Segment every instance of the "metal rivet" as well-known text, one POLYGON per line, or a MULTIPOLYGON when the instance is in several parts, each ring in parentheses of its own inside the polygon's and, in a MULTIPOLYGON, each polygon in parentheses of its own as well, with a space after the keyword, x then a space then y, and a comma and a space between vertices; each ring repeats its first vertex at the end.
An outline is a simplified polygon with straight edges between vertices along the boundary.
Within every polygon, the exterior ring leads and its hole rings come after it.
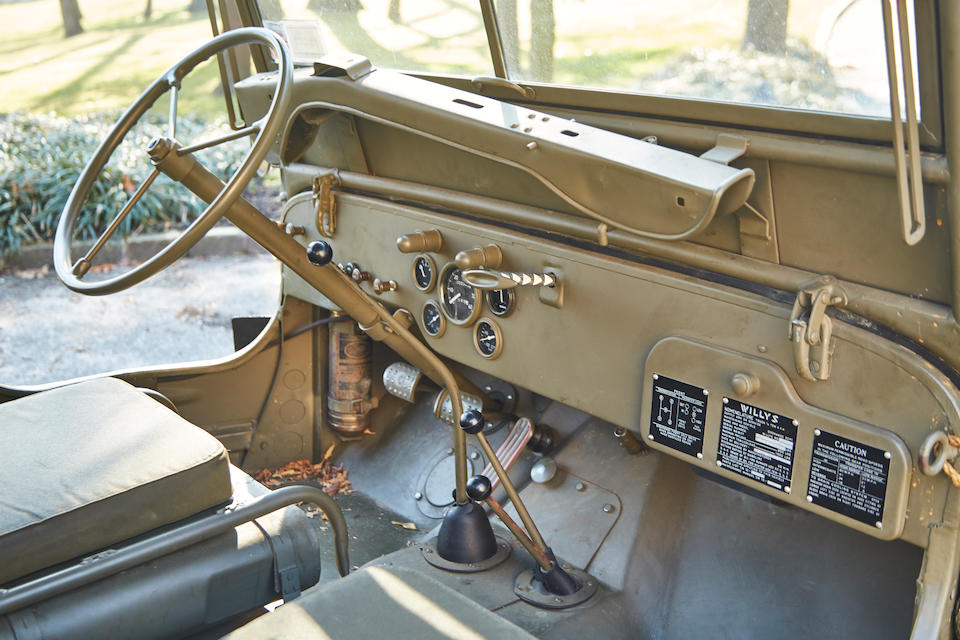
POLYGON ((722 467, 722 461, 717 459, 716 464, 718 467, 722 467))
POLYGON ((546 122, 550 120, 551 119, 547 116, 544 116, 541 118, 543 122, 546 122))
POLYGON ((659 379, 659 375, 657 374, 653 374, 653 380, 657 380, 659 379))
POLYGON ((882 528, 882 523, 881 521, 877 521, 875 524, 876 527, 878 528, 882 528))
POLYGON ((806 498, 807 502, 813 502, 813 498, 811 495, 807 495, 806 498))
POLYGON ((728 404, 729 403, 729 399, 725 397, 722 399, 722 403, 724 404, 728 404))
POLYGON ((765 345, 759 344, 761 345, 757 345, 757 348, 758 352, 762 353, 766 353, 768 349, 765 345))
POLYGON ((655 435, 651 434, 647 436, 649 440, 654 440, 654 436, 655 435))
POLYGON ((423 498, 423 494, 419 491, 414 494, 414 499, 418 501, 422 499, 423 498))
POLYGON ((708 396, 709 395, 709 391, 707 389, 703 389, 703 394, 704 396, 708 396))
POLYGON ((512 128, 517 128, 519 125, 519 123, 513 123, 509 126, 512 128))
POLYGON ((703 454, 699 452, 696 455, 697 458, 699 459, 703 459, 703 454))
POLYGON ((447 451, 447 455, 451 455, 454 454, 454 449, 452 448, 448 448, 447 451))
POLYGON ((891 452, 887 451, 885 451, 884 454, 884 458, 889 460, 890 458, 891 460, 892 456, 891 452))
POLYGON ((528 116, 529 119, 534 119, 536 118, 536 114, 535 113, 532 113, 528 114, 528 116))
POLYGON ((790 486, 786 486, 784 489, 785 492, 789 494, 790 492, 791 494, 791 488, 790 486))
POLYGON ((554 602, 558 603, 562 602, 562 598, 559 597, 555 597, 553 598, 554 602))
POLYGON ((470 453, 470 458, 474 460, 478 459, 480 457, 479 456, 478 452, 474 451, 470 453))
POLYGON ((821 434, 821 430, 819 429, 815 429, 814 431, 814 435, 816 436, 820 436, 821 434))
POLYGON ((793 426, 799 426, 799 421, 795 419, 792 422, 793 426))
POLYGON ((586 485, 582 482, 577 482, 574 488, 578 491, 583 491, 586 489, 586 485))
POLYGON ((602 509, 604 513, 612 513, 615 509, 615 507, 611 504, 608 503, 603 505, 602 509))

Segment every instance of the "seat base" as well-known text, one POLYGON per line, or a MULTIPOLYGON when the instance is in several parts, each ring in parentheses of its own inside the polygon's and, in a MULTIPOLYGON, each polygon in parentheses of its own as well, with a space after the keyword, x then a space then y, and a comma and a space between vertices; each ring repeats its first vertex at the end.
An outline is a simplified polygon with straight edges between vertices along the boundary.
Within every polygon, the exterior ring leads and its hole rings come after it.
MULTIPOLYGON (((285 549, 284 566, 294 560, 302 589, 315 584, 320 577, 319 538, 309 519, 300 508, 292 506, 238 527, 229 532, 129 570, 0 618, 0 640, 97 638, 107 640, 184 637, 196 633, 241 613, 255 609, 280 598, 276 590, 274 549, 285 549)), ((235 501, 243 503, 267 493, 267 489, 238 469, 230 467, 235 501)))

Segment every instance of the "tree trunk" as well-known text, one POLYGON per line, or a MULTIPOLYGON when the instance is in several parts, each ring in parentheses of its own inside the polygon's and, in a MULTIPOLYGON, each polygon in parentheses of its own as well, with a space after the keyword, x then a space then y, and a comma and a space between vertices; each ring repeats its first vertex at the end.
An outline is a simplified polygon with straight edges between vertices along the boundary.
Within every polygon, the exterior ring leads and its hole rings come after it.
POLYGON ((543 82, 550 82, 553 78, 554 49, 555 39, 555 18, 553 0, 531 0, 531 29, 530 62, 531 80, 543 82))
POLYGON ((150 19, 152 16, 152 0, 147 0, 146 3, 143 16, 145 21, 150 19))
POLYGON ((749 0, 746 28, 743 43, 743 49, 753 48, 758 51, 773 53, 783 53, 786 49, 787 20, 789 0, 749 0))
POLYGON ((83 33, 83 29, 80 23, 82 17, 77 0, 60 0, 60 6, 63 22, 65 38, 68 38, 83 33))
POLYGON ((207 7, 205 0, 191 0, 187 10, 191 13, 206 13, 207 7))

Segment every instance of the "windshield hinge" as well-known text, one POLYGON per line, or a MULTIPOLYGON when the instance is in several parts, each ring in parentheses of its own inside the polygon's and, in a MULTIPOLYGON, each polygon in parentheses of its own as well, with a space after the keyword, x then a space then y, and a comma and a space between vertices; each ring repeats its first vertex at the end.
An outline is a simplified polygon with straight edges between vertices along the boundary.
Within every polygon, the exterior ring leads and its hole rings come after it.
POLYGON ((316 177, 313 182, 312 200, 315 207, 316 225, 318 230, 322 236, 332 238, 336 232, 337 214, 337 204, 333 188, 341 186, 342 182, 337 172, 335 171, 316 177))
POLYGON ((831 362, 834 348, 832 337, 832 320, 826 313, 828 306, 845 306, 847 299, 845 293, 841 290, 834 277, 824 276, 803 287, 798 293, 792 309, 788 331, 788 337, 793 344, 796 368, 800 376, 809 381, 820 381, 829 379, 831 362))

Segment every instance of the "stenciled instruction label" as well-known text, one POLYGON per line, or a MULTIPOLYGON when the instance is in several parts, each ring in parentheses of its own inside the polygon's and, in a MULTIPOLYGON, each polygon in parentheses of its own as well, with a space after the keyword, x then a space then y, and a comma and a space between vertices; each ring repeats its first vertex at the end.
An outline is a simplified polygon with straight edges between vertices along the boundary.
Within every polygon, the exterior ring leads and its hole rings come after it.
POLYGON ((873 526, 880 526, 882 522, 890 462, 889 454, 883 450, 818 429, 814 436, 807 501, 873 526))
POLYGON ((708 395, 705 389, 660 375, 654 375, 652 397, 650 424, 650 434, 655 442, 695 457, 702 457, 705 418, 708 395))
POLYGON ((797 432, 797 424, 792 418, 730 398, 723 398, 718 457, 719 466, 786 493, 790 493, 794 454, 797 432))

